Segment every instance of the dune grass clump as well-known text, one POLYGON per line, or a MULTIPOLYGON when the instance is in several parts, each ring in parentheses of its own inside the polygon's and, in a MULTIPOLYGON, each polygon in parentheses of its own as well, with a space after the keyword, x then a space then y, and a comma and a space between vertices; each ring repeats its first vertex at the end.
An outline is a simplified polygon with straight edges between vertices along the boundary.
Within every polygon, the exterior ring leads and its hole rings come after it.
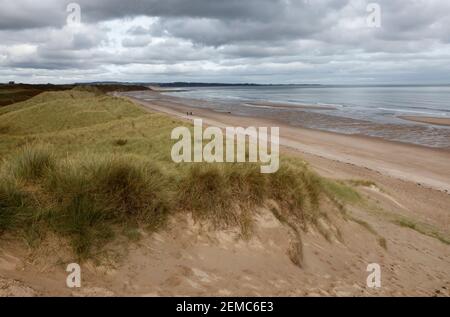
POLYGON ((194 218, 210 220, 218 227, 240 225, 242 229, 247 229, 251 224, 253 216, 257 209, 265 205, 268 200, 272 200, 280 207, 272 210, 277 218, 288 224, 296 223, 301 228, 306 230, 308 224, 317 225, 317 219, 323 215, 319 211, 320 198, 325 190, 319 176, 309 170, 304 166, 296 166, 287 163, 275 174, 261 174, 258 164, 229 164, 221 166, 201 165, 194 165, 180 182, 178 189, 178 205, 193 213, 194 218))
POLYGON ((235 211, 235 207, 232 202, 231 188, 229 187, 223 170, 215 166, 203 165, 194 165, 186 174, 180 182, 177 190, 179 194, 178 199, 178 208, 184 208, 192 213, 195 219, 206 219, 210 220, 217 226, 223 227, 229 225, 238 223, 235 211))
POLYGON ((4 172, 0 172, 0 234, 8 230, 14 229, 21 225, 21 219, 20 214, 23 213, 29 199, 28 195, 20 189, 17 179, 8 175, 4 172))
POLYGON ((392 222, 401 227, 410 229, 427 236, 432 237, 438 240, 447 245, 450 245, 450 237, 446 234, 438 231, 434 228, 432 226, 409 219, 402 217, 397 216, 398 219, 394 219, 397 217, 393 217, 392 222))
POLYGON ((57 205, 50 214, 53 230, 71 237, 75 253, 85 258, 90 254, 92 246, 98 249, 114 237, 114 228, 140 224, 151 230, 157 230, 165 224, 170 210, 170 204, 166 193, 162 187, 165 185, 164 177, 157 168, 149 166, 131 157, 86 157, 73 161, 66 161, 49 174, 46 184, 46 190, 51 193, 57 205))
POLYGON ((88 193, 78 193, 72 195, 67 201, 56 207, 54 211, 48 214, 48 222, 54 231, 64 236, 68 237, 74 253, 81 259, 85 259, 100 251, 102 247, 114 237, 114 231, 111 225, 112 217, 107 208, 88 193))
POLYGON ((105 197, 111 204, 118 217, 130 217, 154 226, 159 227, 158 223, 151 223, 156 220, 161 221, 169 211, 168 194, 170 190, 168 182, 166 178, 158 168, 147 162, 141 162, 130 157, 123 157, 108 159, 93 167, 93 177, 95 190, 98 195, 105 195, 105 197))
POLYGON ((42 177, 50 170, 55 167, 55 158, 53 153, 51 149, 48 145, 40 144, 35 145, 27 145, 22 149, 19 152, 10 163, 12 169, 14 174, 20 178, 26 180, 35 180, 42 177))
POLYGON ((286 162, 276 174, 270 174, 270 187, 269 196, 279 204, 281 208, 282 215, 277 215, 283 219, 294 217, 296 222, 304 229, 310 224, 317 224, 317 220, 320 216, 319 209, 320 196, 324 193, 325 189, 318 175, 310 171, 307 167, 301 166, 294 166, 286 162))
POLYGON ((0 232, 17 229, 23 232, 34 232, 43 235, 49 229, 68 238, 75 254, 83 260, 98 252, 114 237, 115 233, 129 226, 141 226, 153 231, 162 228, 166 222, 171 210, 169 180, 153 165, 132 156, 105 155, 101 156, 86 154, 70 159, 56 159, 46 145, 28 145, 2 165, 0 185, 0 232))
POLYGON ((125 146, 128 142, 128 140, 124 139, 119 139, 117 140, 113 143, 117 146, 125 146))
POLYGON ((226 166, 225 172, 227 181, 230 187, 232 195, 240 204, 240 208, 250 208, 253 206, 257 206, 261 204, 261 202, 265 201, 268 189, 268 177, 260 172, 260 167, 256 164, 234 164, 226 166))
POLYGON ((362 198, 358 191, 342 182, 325 179, 321 180, 324 189, 328 197, 333 200, 339 203, 356 203, 361 202, 362 198))
POLYGON ((114 218, 113 211, 109 205, 109 202, 98 196, 93 183, 92 171, 79 162, 66 160, 59 163, 57 167, 50 173, 44 183, 44 192, 49 193, 52 200, 52 203, 47 213, 46 222, 53 231, 68 238, 75 254, 81 259, 87 258, 98 250, 114 237, 114 233, 112 225, 114 218))

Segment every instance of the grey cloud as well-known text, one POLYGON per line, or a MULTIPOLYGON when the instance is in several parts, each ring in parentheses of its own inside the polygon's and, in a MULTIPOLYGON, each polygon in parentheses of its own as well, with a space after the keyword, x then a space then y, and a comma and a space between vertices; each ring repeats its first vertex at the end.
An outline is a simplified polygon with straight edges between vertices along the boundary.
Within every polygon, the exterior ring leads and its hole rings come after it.
POLYGON ((147 35, 149 35, 151 32, 151 30, 142 26, 135 26, 131 28, 127 31, 128 34, 136 36, 147 35))
POLYGON ((0 0, 0 30, 15 30, 31 28, 40 28, 50 26, 62 26, 65 22, 67 17, 66 12, 66 5, 63 1, 45 0, 36 1, 28 0, 15 1, 5 0, 0 0))
POLYGON ((172 80, 191 78, 239 81, 244 80, 289 82, 318 81, 322 78, 329 80, 396 80, 430 80, 435 73, 436 80, 450 80, 450 74, 444 75, 450 64, 450 2, 446 0, 378 0, 382 10, 382 28, 369 28, 364 24, 367 16, 366 4, 373 1, 359 0, 226 0, 129 0, 73 0, 81 5, 82 26, 76 32, 66 26, 66 5, 73 1, 49 0, 0 0, 0 75, 14 73, 18 76, 27 72, 42 73, 59 78, 72 78, 107 76, 110 69, 119 69, 113 75, 133 80, 133 72, 137 77, 152 80, 153 75, 159 78, 175 76, 172 80), (142 17, 155 18, 120 30, 121 25, 142 17))
POLYGON ((127 38, 122 41, 122 46, 125 47, 129 48, 144 47, 150 44, 152 40, 151 41, 151 37, 145 36, 134 36, 136 37, 131 37, 127 38))

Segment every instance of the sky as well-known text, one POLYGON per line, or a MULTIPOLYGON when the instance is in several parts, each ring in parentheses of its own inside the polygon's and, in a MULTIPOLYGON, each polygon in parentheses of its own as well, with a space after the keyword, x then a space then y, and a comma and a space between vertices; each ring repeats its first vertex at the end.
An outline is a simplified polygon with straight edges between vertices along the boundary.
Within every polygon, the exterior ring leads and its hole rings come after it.
POLYGON ((280 84, 450 84, 450 0, 444 0, 244 0, 79 0, 75 1, 55 0, 0 0, 0 82, 53 83, 65 83, 98 81, 171 82, 175 81, 280 84))

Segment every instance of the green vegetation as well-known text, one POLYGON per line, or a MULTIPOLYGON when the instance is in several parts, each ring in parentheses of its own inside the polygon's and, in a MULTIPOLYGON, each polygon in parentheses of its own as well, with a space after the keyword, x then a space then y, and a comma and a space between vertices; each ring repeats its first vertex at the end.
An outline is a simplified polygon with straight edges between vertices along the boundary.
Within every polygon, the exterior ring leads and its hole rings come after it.
POLYGON ((379 245, 385 249, 387 249, 387 243, 386 239, 379 235, 379 234, 370 224, 365 221, 358 219, 352 216, 351 215, 350 219, 363 227, 368 231, 374 235, 378 237, 378 241, 379 245))
POLYGON ((347 181, 348 184, 357 187, 359 186, 364 187, 370 187, 377 186, 375 182, 367 180, 351 180, 347 181))
POLYGON ((361 202, 362 199, 359 193, 353 188, 348 185, 344 182, 327 180, 323 178, 322 182, 324 187, 326 191, 330 197, 334 197, 341 202, 352 203, 356 203, 361 202))
POLYGON ((135 85, 120 85, 110 84, 89 86, 83 85, 53 85, 49 84, 45 85, 38 85, 16 84, 14 85, 0 85, 0 107, 16 103, 25 101, 38 95, 44 92, 55 91, 61 91, 73 89, 89 91, 93 92, 96 91, 100 94, 115 91, 124 91, 143 90, 147 88, 135 85))
MULTIPOLYGON (((367 211, 374 215, 381 217, 389 222, 404 228, 408 228, 422 234, 436 239, 447 245, 450 245, 450 239, 447 232, 438 229, 434 226, 423 222, 414 220, 406 216, 394 211, 390 211, 382 209, 372 202, 361 199, 362 200, 349 200, 346 202, 362 207, 362 209, 367 211)), ((368 224, 349 215, 349 219, 361 225, 371 232, 380 237, 379 242, 381 246, 385 245, 386 241, 368 224)))
POLYGON ((434 227, 427 224, 414 221, 405 217, 397 216, 393 216, 391 219, 392 222, 402 227, 411 229, 420 233, 427 236, 437 239, 446 245, 450 245, 450 238, 446 235, 442 233, 437 231, 434 227))
POLYGON ((15 156, 13 161, 10 161, 9 167, 11 172, 20 179, 32 181, 37 179, 43 177, 45 173, 53 168, 55 164, 55 160, 52 153, 49 148, 43 145, 34 146, 26 145, 20 153, 16 156, 15 156))
POLYGON ((71 89, 71 86, 66 86, 44 85, 27 85, 20 84, 16 85, 0 85, 0 107, 24 101, 29 99, 42 93, 46 91, 55 91, 60 90, 71 89))
MULTIPOLYGON (((446 233, 438 230, 433 226, 425 223, 416 221, 397 213, 384 210, 363 199, 359 193, 353 187, 377 187, 376 183, 365 180, 351 180, 331 182, 328 180, 323 180, 325 189, 327 193, 331 193, 330 199, 338 199, 337 204, 343 206, 342 202, 362 207, 362 209, 382 217, 391 223, 414 230, 419 233, 436 239, 448 245, 450 244, 450 239, 446 233)), ((357 223, 379 238, 379 243, 383 248, 387 248, 387 241, 377 233, 367 222, 357 219, 350 215, 347 215, 348 219, 357 223)))
POLYGON ((218 228, 239 227, 244 238, 251 234, 255 212, 269 200, 275 203, 274 214, 281 220, 298 231, 319 225, 319 219, 327 216, 322 203, 327 201, 328 210, 359 197, 349 186, 323 179, 310 171, 305 163, 297 159, 283 157, 280 172, 268 175, 261 174, 257 164, 174 164, 170 156, 173 143, 169 138, 173 128, 188 124, 158 113, 150 113, 125 100, 105 95, 97 90, 85 87, 61 92, 46 92, 26 101, 0 108, 0 129, 3 133, 0 142, 0 233, 22 234, 32 245, 38 243, 50 231, 68 239, 76 255, 82 260, 99 253, 117 234, 123 234, 133 240, 139 239, 138 228, 153 231, 163 228, 171 214, 189 211, 197 221, 206 221, 218 228))

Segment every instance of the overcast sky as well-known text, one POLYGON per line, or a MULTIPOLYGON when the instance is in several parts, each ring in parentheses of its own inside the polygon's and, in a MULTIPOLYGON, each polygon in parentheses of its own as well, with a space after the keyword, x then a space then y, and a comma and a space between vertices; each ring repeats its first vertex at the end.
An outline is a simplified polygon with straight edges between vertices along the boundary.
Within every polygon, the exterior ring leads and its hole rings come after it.
POLYGON ((450 0, 384 0, 376 1, 354 0, 103 0, 0 0, 0 82, 10 81, 37 83, 64 83, 94 81, 170 82, 175 81, 285 83, 361 84, 387 83, 450 83, 450 0), (68 4, 77 3, 72 12, 67 12, 68 4), (376 18, 379 6, 381 20, 376 18), (77 24, 79 7, 81 20, 77 24), (378 7, 368 5, 375 2, 378 7))

